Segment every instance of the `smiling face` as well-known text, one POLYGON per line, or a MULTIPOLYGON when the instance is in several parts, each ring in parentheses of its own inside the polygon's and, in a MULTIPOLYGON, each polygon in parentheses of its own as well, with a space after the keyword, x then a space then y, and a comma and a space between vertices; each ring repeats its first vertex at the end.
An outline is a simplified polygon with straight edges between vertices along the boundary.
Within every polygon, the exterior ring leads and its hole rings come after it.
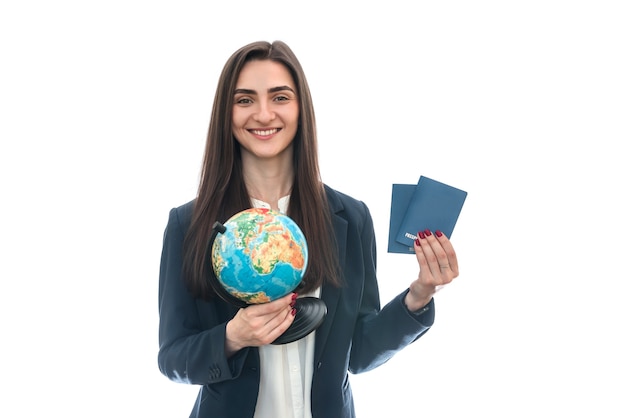
POLYGON ((293 140, 298 128, 299 108, 295 83, 286 67, 279 63, 268 60, 254 60, 247 63, 242 69, 236 84, 234 99, 232 124, 234 136, 242 147, 242 154, 259 159, 291 158, 293 140))

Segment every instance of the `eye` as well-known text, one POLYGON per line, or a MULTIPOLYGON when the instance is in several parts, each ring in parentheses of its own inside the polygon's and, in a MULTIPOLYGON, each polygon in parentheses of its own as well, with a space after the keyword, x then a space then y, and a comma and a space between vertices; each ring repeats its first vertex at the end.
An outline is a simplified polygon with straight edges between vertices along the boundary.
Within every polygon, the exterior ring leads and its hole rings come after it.
POLYGON ((252 100, 248 97, 241 97, 239 98, 235 98, 235 103, 238 104, 243 104, 243 105, 247 104, 251 104, 252 102, 252 100))
POLYGON ((286 94, 277 94, 273 99, 273 101, 282 103, 289 102, 295 100, 295 96, 294 95, 286 94))

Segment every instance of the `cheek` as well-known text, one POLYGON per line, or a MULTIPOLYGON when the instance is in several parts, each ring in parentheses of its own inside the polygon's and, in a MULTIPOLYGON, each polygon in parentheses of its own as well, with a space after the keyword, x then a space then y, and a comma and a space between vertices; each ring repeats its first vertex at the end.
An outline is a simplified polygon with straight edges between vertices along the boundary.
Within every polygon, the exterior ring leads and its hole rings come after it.
POLYGON ((233 111, 232 118, 232 127, 234 130, 241 126, 241 116, 239 112, 233 111))
POLYGON ((291 123, 297 125, 295 126, 299 125, 300 121, 300 118, 299 111, 295 110, 297 111, 292 112, 291 117, 291 123))
POLYGON ((243 128, 242 123, 240 118, 237 118, 235 114, 233 114, 233 118, 232 120, 231 127, 233 135, 237 141, 238 142, 240 142, 241 133, 243 128))
POLYGON ((233 129, 240 129, 244 127, 247 121, 250 116, 250 111, 234 106, 232 114, 232 125, 233 129))

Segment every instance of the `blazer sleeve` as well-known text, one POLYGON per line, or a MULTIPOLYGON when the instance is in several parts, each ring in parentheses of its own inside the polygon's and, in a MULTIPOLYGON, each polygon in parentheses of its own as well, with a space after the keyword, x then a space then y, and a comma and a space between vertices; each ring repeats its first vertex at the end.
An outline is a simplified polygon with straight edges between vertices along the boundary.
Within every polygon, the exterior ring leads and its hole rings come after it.
POLYGON ((170 211, 169 218, 164 234, 159 277, 158 307, 159 311, 159 342, 158 363, 161 373, 174 381, 192 384, 209 384, 236 378, 240 374, 248 351, 245 349, 228 359, 225 353, 225 333, 226 321, 220 321, 215 303, 200 302, 193 297, 184 284, 182 274, 184 235, 189 222, 183 210, 176 208, 170 211))
POLYGON ((403 300, 409 289, 405 290, 380 309, 380 300, 378 282, 376 270, 376 246, 374 228, 370 212, 366 205, 362 203, 362 219, 360 231, 360 249, 363 265, 363 291, 353 338, 353 343, 350 359, 350 371, 355 374, 373 369, 386 362, 398 352, 415 341, 430 329, 434 321, 434 300, 431 300, 421 314, 417 315, 408 310, 403 300))

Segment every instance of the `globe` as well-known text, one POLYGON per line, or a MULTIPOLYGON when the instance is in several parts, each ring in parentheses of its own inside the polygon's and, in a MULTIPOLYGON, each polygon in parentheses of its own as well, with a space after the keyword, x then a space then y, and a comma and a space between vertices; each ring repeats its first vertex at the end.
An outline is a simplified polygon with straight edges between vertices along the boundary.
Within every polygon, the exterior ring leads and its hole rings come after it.
POLYGON ((296 223, 288 216, 268 208, 252 208, 237 213, 223 224, 225 231, 216 235, 212 246, 211 259, 214 273, 220 285, 231 295, 248 304, 256 304, 269 302, 284 296, 293 291, 301 282, 308 263, 308 248, 304 235, 296 223))

